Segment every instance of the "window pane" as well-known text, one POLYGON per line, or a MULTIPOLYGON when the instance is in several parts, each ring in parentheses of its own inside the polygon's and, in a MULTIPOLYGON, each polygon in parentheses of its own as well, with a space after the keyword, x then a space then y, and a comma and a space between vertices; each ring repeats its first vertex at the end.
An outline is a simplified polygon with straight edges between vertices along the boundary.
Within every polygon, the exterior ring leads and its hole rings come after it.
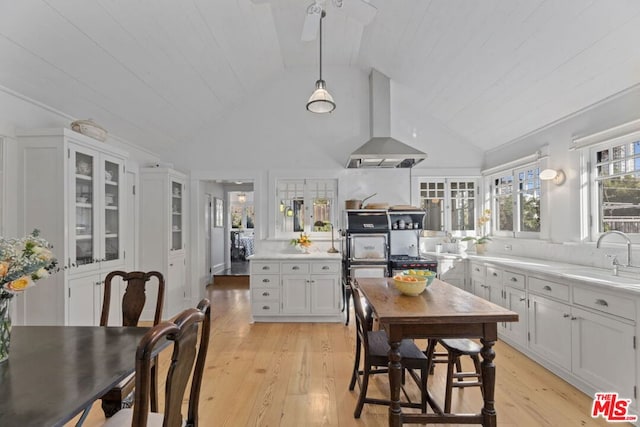
POLYGON ((529 232, 540 232, 540 191, 539 168, 532 168, 519 173, 520 180, 519 185, 519 198, 518 203, 520 223, 518 231, 529 232))
POLYGON ((504 231, 514 231, 513 216, 513 174, 496 179, 494 183, 495 185, 495 200, 497 224, 496 225, 497 230, 504 231))
POLYGON ((473 189, 467 190, 468 186, 466 182, 451 182, 450 185, 451 190, 450 195, 451 213, 451 227, 452 231, 475 230, 475 193, 473 189), (455 187, 459 190, 454 190, 455 187))
POLYGON ((289 180, 278 183, 278 190, 280 204, 278 208, 277 218, 280 218, 279 227, 281 232, 302 232, 304 224, 304 181, 300 180, 289 180))
POLYGON ((425 229, 428 230, 442 231, 444 228, 444 193, 444 182, 422 182, 420 185, 420 193, 421 207, 426 211, 425 225, 425 229))
POLYGON ((601 210, 600 215, 599 232, 614 230, 621 231, 627 233, 640 233, 640 178, 636 175, 624 175, 626 176, 607 179, 603 179, 598 182, 598 191, 601 210))
POLYGON ((331 224, 335 221, 332 217, 333 210, 333 205, 336 198, 334 188, 335 186, 333 182, 325 181, 312 181, 308 183, 311 200, 313 206, 312 217, 313 226, 311 231, 318 232, 331 232, 331 224))

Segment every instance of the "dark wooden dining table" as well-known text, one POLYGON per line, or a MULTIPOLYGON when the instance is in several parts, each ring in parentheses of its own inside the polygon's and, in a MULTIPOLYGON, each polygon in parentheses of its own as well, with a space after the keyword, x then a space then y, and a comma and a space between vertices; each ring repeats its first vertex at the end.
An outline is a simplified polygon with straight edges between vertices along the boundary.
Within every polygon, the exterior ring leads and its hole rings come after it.
POLYGON ((62 426, 82 411, 124 378, 135 370, 135 351, 140 340, 149 328, 143 327, 84 327, 62 326, 14 326, 12 330, 9 359, 0 365, 0 426, 40 427, 45 426, 62 426))
POLYGON ((389 375, 391 404, 389 408, 389 426, 398 427, 405 423, 443 423, 480 424, 487 427, 497 425, 497 417, 494 404, 495 384, 495 352, 492 348, 497 340, 497 323, 518 321, 518 314, 437 279, 419 296, 404 296, 396 289, 392 278, 357 278, 354 285, 359 288, 378 319, 380 327, 387 332, 390 347, 389 356, 389 375), (481 353, 482 359, 481 367, 484 392, 484 404, 478 414, 455 414, 443 413, 429 394, 428 399, 434 413, 403 413, 400 404, 401 378, 401 356, 399 348, 401 340, 406 338, 424 338, 428 339, 451 338, 470 338, 479 339, 482 345, 481 353))

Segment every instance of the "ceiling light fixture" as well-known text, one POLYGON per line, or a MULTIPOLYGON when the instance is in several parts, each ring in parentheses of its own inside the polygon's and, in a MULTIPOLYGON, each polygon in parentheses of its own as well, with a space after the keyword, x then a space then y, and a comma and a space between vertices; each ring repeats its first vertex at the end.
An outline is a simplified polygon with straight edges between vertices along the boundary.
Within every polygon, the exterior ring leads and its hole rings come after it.
POLYGON ((316 81, 316 88, 310 97, 306 105, 307 110, 314 113, 330 113, 335 109, 336 105, 330 93, 326 89, 326 84, 322 77, 322 21, 326 15, 325 11, 323 9, 320 16, 319 35, 319 80, 316 81))
POLYGON ((239 193, 238 196, 238 202, 241 203, 245 203, 246 201, 246 194, 244 193, 239 193))
POLYGON ((563 184, 565 182, 566 176, 562 169, 554 170, 556 169, 545 169, 539 173, 539 178, 544 181, 552 181, 554 184, 559 185, 563 184))

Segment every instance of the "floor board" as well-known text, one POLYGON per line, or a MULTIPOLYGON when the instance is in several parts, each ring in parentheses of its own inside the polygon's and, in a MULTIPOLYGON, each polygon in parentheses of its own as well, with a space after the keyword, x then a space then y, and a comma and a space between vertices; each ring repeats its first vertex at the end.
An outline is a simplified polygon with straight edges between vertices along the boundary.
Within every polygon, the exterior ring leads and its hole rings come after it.
MULTIPOLYGON (((352 418, 358 394, 358 388, 352 392, 348 390, 352 369, 355 332, 353 322, 348 326, 338 323, 251 323, 249 293, 245 287, 209 286, 209 296, 212 302, 212 331, 200 405, 201 426, 233 427, 240 426, 384 426, 388 424, 386 406, 366 405, 359 420, 352 418)), ((499 426, 608 426, 604 420, 590 418, 591 398, 502 342, 495 345, 497 374, 496 405, 499 426)), ((454 391, 452 406, 456 412, 477 412, 481 404, 481 393, 475 387, 454 391)), ((440 402, 444 392, 445 364, 438 364, 434 375, 429 378, 429 387, 440 402)), ((377 375, 370 383, 370 395, 387 397, 388 385, 386 375, 377 375)), ((104 420, 99 403, 94 405, 84 426, 99 426, 104 420)), ((410 396, 418 398, 418 391, 408 380, 410 396)), ((161 373, 167 364, 166 352, 161 359, 161 373)))

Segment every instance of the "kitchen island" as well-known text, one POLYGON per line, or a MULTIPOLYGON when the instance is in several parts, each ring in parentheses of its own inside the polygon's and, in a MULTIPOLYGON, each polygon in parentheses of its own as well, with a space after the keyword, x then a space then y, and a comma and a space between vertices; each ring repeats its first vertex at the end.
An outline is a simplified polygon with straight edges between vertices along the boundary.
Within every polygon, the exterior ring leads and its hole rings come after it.
POLYGON ((253 320, 257 322, 342 322, 343 315, 342 254, 331 254, 323 252, 313 252, 309 254, 283 253, 256 254, 250 257, 250 288, 253 320))

